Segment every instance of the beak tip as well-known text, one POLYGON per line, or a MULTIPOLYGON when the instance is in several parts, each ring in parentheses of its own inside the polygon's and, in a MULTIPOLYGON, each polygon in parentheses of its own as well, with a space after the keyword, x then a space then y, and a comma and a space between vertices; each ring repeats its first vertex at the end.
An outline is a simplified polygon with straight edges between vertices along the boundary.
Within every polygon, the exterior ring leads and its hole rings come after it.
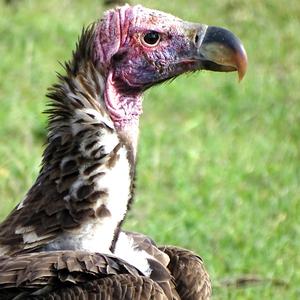
POLYGON ((239 80, 239 82, 243 79, 245 75, 247 70, 248 62, 247 54, 242 44, 240 46, 240 50, 236 55, 237 69, 239 80))
POLYGON ((224 28, 213 26, 208 26, 201 44, 200 48, 202 56, 206 58, 206 60, 212 62, 212 64, 206 64, 206 67, 208 70, 225 72, 237 71, 239 80, 240 82, 243 78, 247 70, 248 60, 246 51, 242 43, 239 38, 235 36, 232 32, 224 28))

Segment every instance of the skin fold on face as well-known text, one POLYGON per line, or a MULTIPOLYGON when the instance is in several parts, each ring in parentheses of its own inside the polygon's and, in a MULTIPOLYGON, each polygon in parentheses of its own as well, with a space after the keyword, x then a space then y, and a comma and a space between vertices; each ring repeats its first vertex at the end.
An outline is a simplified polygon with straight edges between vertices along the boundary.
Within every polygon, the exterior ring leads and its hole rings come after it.
POLYGON ((247 56, 242 44, 230 31, 218 27, 186 22, 171 15, 139 6, 131 7, 124 6, 117 11, 112 11, 106 16, 110 21, 110 26, 114 28, 112 34, 117 38, 113 41, 106 35, 102 27, 98 37, 103 53, 106 52, 104 61, 112 66, 111 70, 114 83, 122 93, 138 93, 156 84, 186 72, 201 70, 226 71, 238 71, 240 79, 244 76, 247 65, 247 56))

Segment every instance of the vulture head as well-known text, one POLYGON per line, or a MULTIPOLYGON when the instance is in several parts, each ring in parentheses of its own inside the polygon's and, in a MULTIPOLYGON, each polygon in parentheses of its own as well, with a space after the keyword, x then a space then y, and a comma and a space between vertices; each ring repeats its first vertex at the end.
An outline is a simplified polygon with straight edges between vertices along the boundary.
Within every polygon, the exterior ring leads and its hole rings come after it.
POLYGON ((141 98, 142 92, 154 85, 175 77, 186 72, 201 70, 208 70, 226 72, 237 71, 241 80, 244 76, 247 66, 247 55, 241 42, 234 34, 227 30, 222 28, 194 23, 186 22, 169 14, 154 10, 145 8, 139 5, 133 7, 126 5, 113 10, 109 10, 97 24, 95 30, 93 49, 93 59, 95 64, 105 72, 106 85, 104 100, 108 110, 117 128, 123 128, 137 121, 142 111, 141 98))

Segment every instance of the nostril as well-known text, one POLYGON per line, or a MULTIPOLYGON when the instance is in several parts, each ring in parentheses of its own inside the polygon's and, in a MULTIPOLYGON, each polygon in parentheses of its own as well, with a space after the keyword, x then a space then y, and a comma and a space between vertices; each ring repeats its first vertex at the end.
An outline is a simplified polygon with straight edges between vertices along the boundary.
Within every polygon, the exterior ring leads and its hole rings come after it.
POLYGON ((194 44, 197 48, 201 47, 201 45, 206 34, 206 31, 208 27, 207 25, 199 25, 201 26, 197 26, 197 28, 195 28, 193 39, 194 44))

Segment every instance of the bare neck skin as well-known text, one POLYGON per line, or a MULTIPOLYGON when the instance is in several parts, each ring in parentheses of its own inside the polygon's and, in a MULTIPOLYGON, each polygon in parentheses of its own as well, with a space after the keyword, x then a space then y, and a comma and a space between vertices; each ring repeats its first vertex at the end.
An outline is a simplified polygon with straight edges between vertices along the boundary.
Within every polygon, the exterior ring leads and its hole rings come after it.
POLYGON ((142 112, 142 94, 138 93, 129 95, 125 93, 122 94, 115 86, 112 78, 112 74, 109 74, 106 80, 106 86, 103 97, 105 105, 110 117, 113 121, 116 128, 120 135, 124 136, 127 141, 130 141, 133 150, 133 154, 134 158, 136 157, 138 140, 139 132, 139 119, 142 112))

